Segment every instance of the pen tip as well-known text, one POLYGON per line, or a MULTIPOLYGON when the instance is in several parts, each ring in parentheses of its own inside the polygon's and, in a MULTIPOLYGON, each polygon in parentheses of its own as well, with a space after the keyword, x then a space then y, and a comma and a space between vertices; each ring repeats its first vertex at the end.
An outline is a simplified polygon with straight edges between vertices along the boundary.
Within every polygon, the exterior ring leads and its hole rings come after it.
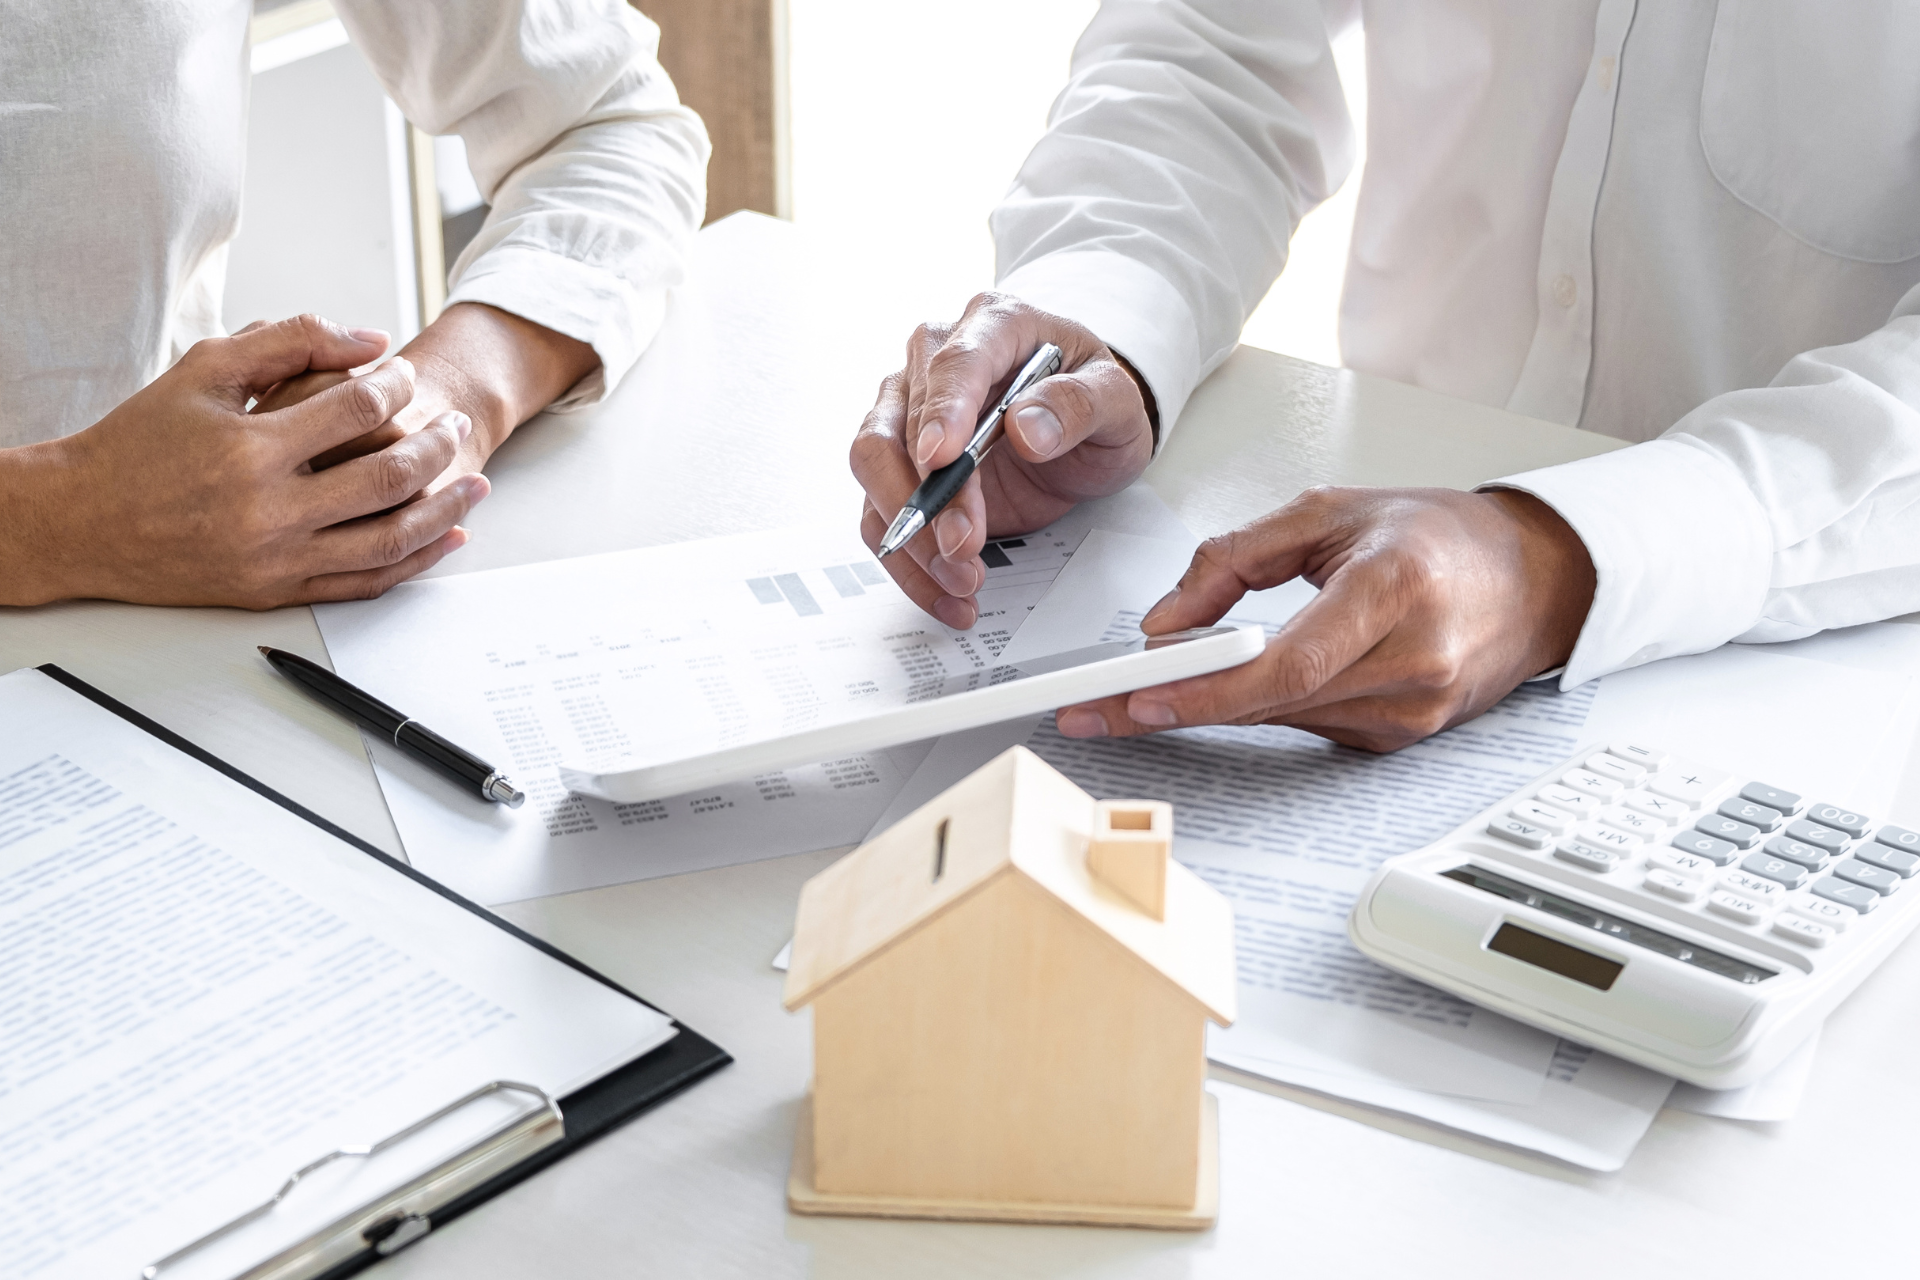
POLYGON ((259 653, 264 656, 271 656, 271 647, 263 645, 256 646, 259 653))

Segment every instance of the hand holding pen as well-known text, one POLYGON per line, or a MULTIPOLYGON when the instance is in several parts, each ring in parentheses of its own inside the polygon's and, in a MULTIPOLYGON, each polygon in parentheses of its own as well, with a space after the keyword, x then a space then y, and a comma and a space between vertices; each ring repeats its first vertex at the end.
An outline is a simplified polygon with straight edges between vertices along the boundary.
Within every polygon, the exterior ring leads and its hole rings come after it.
POLYGON ((1084 327, 1002 295, 980 295, 956 325, 923 325, 909 341, 907 366, 887 379, 851 450, 853 471, 868 495, 861 532, 870 548, 880 552, 887 529, 934 474, 956 463, 974 472, 943 505, 937 481, 919 495, 927 524, 881 562, 911 599, 950 627, 970 627, 978 616, 974 596, 986 579, 980 553, 989 536, 1010 536, 1043 528, 1083 501, 1113 493, 1135 479, 1152 455, 1153 437, 1141 384, 1117 356, 1084 327), (1058 372, 1046 374, 1045 344, 1059 349, 1058 372), (1037 357, 1041 361, 1021 390, 1015 384, 1037 357))

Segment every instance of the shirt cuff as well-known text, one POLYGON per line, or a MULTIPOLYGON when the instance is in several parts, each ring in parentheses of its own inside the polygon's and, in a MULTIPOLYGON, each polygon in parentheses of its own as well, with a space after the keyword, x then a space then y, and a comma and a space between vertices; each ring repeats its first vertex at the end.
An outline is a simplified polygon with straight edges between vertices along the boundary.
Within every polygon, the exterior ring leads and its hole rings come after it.
POLYGON ((1043 256, 1018 266, 995 286, 1040 309, 1084 325, 1112 349, 1123 354, 1152 388, 1160 420, 1160 441, 1163 445, 1199 380, 1204 361, 1198 345, 1198 328, 1192 309, 1176 289, 1154 270, 1125 255, 1103 250, 1076 250, 1043 256))
POLYGON ((1534 495, 1556 511, 1582 539, 1597 571, 1594 601, 1560 680, 1563 691, 1606 674, 1663 658, 1713 649, 1748 630, 1760 615, 1771 578, 1773 551, 1771 528, 1757 499, 1729 463, 1684 440, 1664 439, 1494 481, 1482 488, 1511 488, 1534 495))
POLYGON ((568 257, 538 249, 510 245, 489 250, 474 261, 456 283, 446 300, 448 306, 461 302, 485 303, 592 346, 601 364, 547 407, 549 413, 578 410, 602 401, 621 380, 660 329, 666 311, 666 290, 637 288, 608 271, 568 257))

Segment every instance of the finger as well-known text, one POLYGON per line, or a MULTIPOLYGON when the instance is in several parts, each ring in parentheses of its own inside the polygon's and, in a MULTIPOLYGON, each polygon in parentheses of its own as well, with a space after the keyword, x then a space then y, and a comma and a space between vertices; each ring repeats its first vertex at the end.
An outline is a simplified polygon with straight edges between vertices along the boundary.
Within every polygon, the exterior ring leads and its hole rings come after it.
POLYGON ((1037 319, 997 294, 976 296, 944 342, 928 359, 918 417, 910 416, 914 461, 923 474, 955 460, 969 439, 994 388, 1008 379, 1039 343, 1037 319))
POLYGON ((374 453, 345 461, 317 475, 308 489, 306 515, 311 527, 327 526, 392 508, 421 492, 450 465, 471 429, 467 415, 451 410, 438 416, 422 430, 408 434, 374 453))
POLYGON ((307 470, 312 473, 318 473, 352 459, 376 453, 405 438, 409 433, 394 422, 390 420, 370 432, 326 451, 308 461, 307 470))
POLYGON ((281 442, 290 465, 299 466, 337 446, 374 431, 410 402, 414 392, 414 368, 404 357, 396 357, 371 372, 336 385, 291 406, 255 418, 281 442))
POLYGON ((900 437, 909 459, 916 467, 916 477, 927 471, 916 462, 921 441, 928 386, 927 371, 930 360, 939 351, 953 331, 952 324, 928 323, 918 326, 908 339, 906 363, 899 374, 904 413, 900 425, 900 437))
MULTIPOLYGON (((880 563, 910 600, 947 626, 961 630, 971 627, 977 619, 977 602, 969 595, 958 597, 951 594, 916 560, 898 554, 884 558, 880 563)), ((889 521, 869 503, 862 512, 861 531, 863 539, 871 550, 877 551, 889 521)))
POLYGON ((347 372, 338 370, 310 370, 289 377, 262 391, 257 397, 251 413, 264 413, 291 406, 321 391, 346 381, 350 376, 347 372))
POLYGON ((1269 589, 1302 574, 1330 550, 1345 545, 1362 504, 1353 490, 1312 490, 1272 513, 1203 543, 1175 587, 1148 611, 1140 626, 1150 636, 1214 624, 1248 592, 1269 589))
POLYGON ((988 515, 982 479, 977 473, 935 518, 930 529, 936 553, 923 563, 930 574, 954 597, 971 597, 985 585, 985 564, 979 557, 987 537, 988 515))
POLYGON ((849 464, 853 475, 875 507, 889 520, 903 505, 921 478, 911 462, 903 434, 908 374, 905 370, 888 375, 882 382, 875 404, 863 420, 849 449, 849 464))
POLYGON ((1127 698, 1126 719, 1142 731, 1191 724, 1237 723, 1307 706, 1331 696, 1351 696, 1355 682, 1365 685, 1372 677, 1362 674, 1330 691, 1328 687, 1390 635, 1404 613, 1404 600, 1385 574, 1369 573, 1366 561, 1336 573, 1317 596, 1287 623, 1252 662, 1223 671, 1138 691, 1127 698))
POLYGON ((1005 441, 1024 459, 1037 464, 1059 456, 1083 444, 1114 449, 1135 449, 1144 414, 1137 386, 1115 360, 1097 358, 1073 370, 1044 379, 1009 405, 1005 441))
POLYGON ((384 331, 367 328, 347 328, 311 314, 269 324, 251 325, 232 337, 197 344, 192 353, 197 361, 210 363, 215 377, 242 408, 246 399, 282 380, 310 369, 346 369, 378 359, 388 345, 389 337, 384 331))
MULTIPOLYGON (((899 562, 903 555, 911 560, 920 575, 933 580, 941 595, 970 598, 984 580, 985 566, 976 559, 986 537, 986 506, 976 477, 933 523, 910 541, 902 551, 883 560, 898 580, 906 576, 899 562), (944 535, 953 551, 952 557, 942 556, 940 539, 944 535)), ((922 479, 905 453, 899 433, 908 380, 904 370, 884 380, 876 404, 865 419, 850 451, 850 465, 884 531, 922 479)), ((952 606, 942 615, 930 599, 915 601, 950 624, 962 611, 952 606)), ((878 554, 878 537, 869 542, 878 554)))
POLYGON ((443 534, 432 543, 394 564, 383 568, 323 575, 309 580, 297 603, 371 599, 380 596, 397 584, 426 570, 471 540, 467 530, 457 527, 443 534))
POLYGON ((322 530, 317 536, 316 565, 323 574, 377 570, 393 567, 430 545, 458 524, 491 490, 484 476, 472 475, 427 498, 405 504, 396 510, 322 530))

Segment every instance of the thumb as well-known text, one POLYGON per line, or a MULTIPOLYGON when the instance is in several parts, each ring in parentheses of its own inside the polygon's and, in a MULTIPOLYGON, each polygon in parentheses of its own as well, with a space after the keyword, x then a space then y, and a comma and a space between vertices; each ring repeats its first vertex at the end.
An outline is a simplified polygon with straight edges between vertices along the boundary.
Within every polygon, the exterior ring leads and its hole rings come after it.
POLYGON ((1278 510, 1202 544, 1178 584, 1149 611, 1140 624, 1145 633, 1154 635, 1214 624, 1248 592, 1269 589, 1304 573, 1312 556, 1329 540, 1347 531, 1357 490, 1309 490, 1278 510))
POLYGON ((1082 444, 1126 446, 1148 430, 1137 387, 1116 360, 1096 359, 1037 383, 1009 406, 1007 440, 1026 461, 1040 463, 1060 456, 1082 444))

